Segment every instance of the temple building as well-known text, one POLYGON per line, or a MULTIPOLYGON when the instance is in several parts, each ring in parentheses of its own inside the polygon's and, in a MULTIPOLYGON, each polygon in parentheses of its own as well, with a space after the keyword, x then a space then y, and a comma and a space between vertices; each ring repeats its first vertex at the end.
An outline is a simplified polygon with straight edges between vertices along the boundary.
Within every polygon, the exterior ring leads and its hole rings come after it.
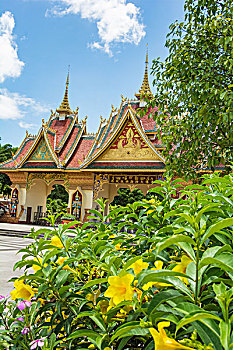
POLYGON ((46 212, 46 200, 52 189, 54 184, 62 184, 69 193, 68 212, 73 214, 83 222, 87 216, 88 210, 96 206, 95 199, 103 197, 111 203, 119 188, 140 188, 145 195, 149 188, 153 187, 153 181, 161 177, 165 169, 165 161, 161 154, 162 147, 157 136, 156 121, 146 115, 140 117, 139 111, 146 106, 143 96, 152 94, 150 88, 148 80, 148 55, 147 53, 144 78, 140 89, 134 99, 122 98, 119 109, 113 107, 108 119, 100 118, 100 123, 97 133, 87 133, 87 117, 83 120, 79 117, 78 108, 74 112, 70 107, 68 98, 69 76, 68 72, 64 97, 60 106, 56 111, 52 111, 48 121, 43 120, 37 135, 32 135, 27 132, 17 152, 12 159, 0 164, 0 172, 7 173, 12 182, 12 191, 10 205, 10 214, 7 221, 32 223, 37 215, 46 212))

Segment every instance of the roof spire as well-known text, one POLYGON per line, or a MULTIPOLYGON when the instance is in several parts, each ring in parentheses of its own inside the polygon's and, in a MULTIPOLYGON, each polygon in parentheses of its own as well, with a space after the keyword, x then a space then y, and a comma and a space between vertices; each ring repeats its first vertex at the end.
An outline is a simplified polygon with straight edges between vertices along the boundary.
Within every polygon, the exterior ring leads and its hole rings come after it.
POLYGON ((57 112, 60 114, 68 115, 72 114, 72 111, 69 105, 68 95, 69 79, 69 72, 70 66, 68 66, 68 71, 66 83, 66 87, 64 97, 62 102, 60 106, 56 111, 57 112))
POLYGON ((148 43, 147 45, 147 49, 145 65, 145 70, 143 82, 140 89, 139 88, 139 93, 136 93, 135 96, 139 99, 143 96, 147 95, 151 96, 152 94, 149 83, 148 76, 148 43))

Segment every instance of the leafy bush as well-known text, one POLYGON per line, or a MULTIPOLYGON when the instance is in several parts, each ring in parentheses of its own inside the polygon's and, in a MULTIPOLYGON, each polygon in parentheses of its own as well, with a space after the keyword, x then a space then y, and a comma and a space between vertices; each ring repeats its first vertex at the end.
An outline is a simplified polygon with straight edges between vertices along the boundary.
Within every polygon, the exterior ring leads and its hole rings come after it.
POLYGON ((50 215, 54 215, 59 213, 61 215, 66 213, 67 209, 67 203, 62 201, 61 199, 54 199, 48 198, 47 201, 46 205, 47 207, 47 213, 50 215))
POLYGON ((100 211, 90 211, 99 219, 94 223, 86 223, 71 230, 75 222, 59 226, 58 229, 42 229, 28 235, 34 239, 28 247, 20 250, 24 254, 21 261, 16 263, 15 268, 25 269, 21 278, 15 281, 15 288, 11 293, 12 301, 2 296, 0 303, 0 342, 2 349, 62 349, 137 350, 212 349, 219 350, 232 348, 233 338, 232 326, 233 270, 232 247, 233 203, 233 176, 207 175, 201 185, 186 186, 178 199, 171 198, 180 186, 181 179, 162 181, 156 181, 156 187, 150 192, 162 196, 160 202, 156 198, 137 202, 112 210, 108 216, 104 216, 104 201, 98 200, 100 211))

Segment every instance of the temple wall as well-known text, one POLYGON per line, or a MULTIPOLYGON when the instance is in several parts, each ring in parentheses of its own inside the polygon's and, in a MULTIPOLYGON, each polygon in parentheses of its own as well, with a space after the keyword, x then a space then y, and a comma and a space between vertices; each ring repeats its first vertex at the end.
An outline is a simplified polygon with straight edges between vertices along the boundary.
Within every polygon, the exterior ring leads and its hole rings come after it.
POLYGON ((26 211, 28 207, 32 207, 31 221, 33 221, 34 212, 36 212, 38 206, 42 206, 43 207, 42 211, 46 211, 47 190, 47 186, 43 180, 34 180, 33 184, 30 189, 27 190, 27 194, 25 207, 26 211))

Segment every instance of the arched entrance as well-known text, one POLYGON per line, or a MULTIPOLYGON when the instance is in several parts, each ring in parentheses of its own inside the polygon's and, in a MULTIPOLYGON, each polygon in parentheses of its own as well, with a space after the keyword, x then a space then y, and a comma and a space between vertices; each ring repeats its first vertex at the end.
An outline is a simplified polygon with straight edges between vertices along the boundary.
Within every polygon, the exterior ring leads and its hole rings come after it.
POLYGON ((76 217, 77 220, 81 220, 82 212, 82 206, 83 200, 81 192, 78 191, 78 190, 73 194, 72 199, 71 214, 76 217))

